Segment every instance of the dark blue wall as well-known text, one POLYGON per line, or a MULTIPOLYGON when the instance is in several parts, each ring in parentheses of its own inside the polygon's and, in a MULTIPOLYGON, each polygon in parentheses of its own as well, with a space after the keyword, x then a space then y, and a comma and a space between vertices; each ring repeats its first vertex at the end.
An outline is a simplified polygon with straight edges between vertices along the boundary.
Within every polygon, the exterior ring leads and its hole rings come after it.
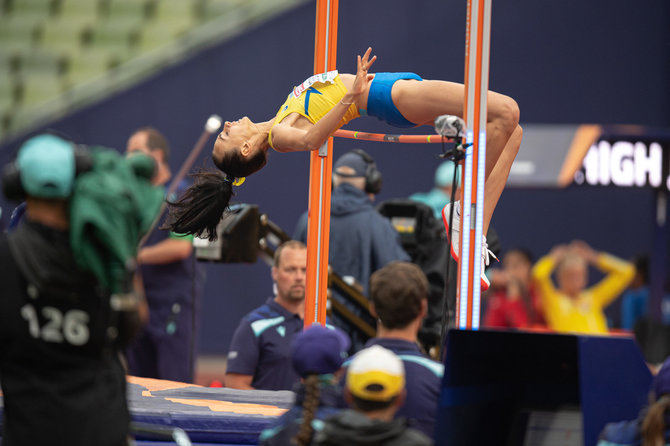
MULTIPOLYGON (((670 16, 667 0, 619 0, 543 2, 522 0, 515 2, 495 2, 493 12, 490 87, 518 99, 522 112, 522 123, 622 123, 670 126, 670 16)), ((202 52, 124 92, 47 126, 62 130, 81 142, 124 149, 127 136, 138 126, 153 125, 165 132, 173 147, 172 170, 177 171, 210 114, 217 113, 230 120, 245 114, 256 120, 270 119, 292 85, 299 83, 313 71, 314 6, 311 2, 224 44, 202 52)), ((526 245, 538 255, 557 243, 580 237, 597 247, 624 256, 651 249, 653 202, 651 191, 608 188, 578 188, 565 190, 507 190, 493 219, 505 246, 526 245)), ((428 78, 462 81, 463 71, 465 1, 403 0, 340 0, 338 66, 343 73, 355 70, 355 55, 372 46, 378 58, 374 71, 415 71, 428 78)), ((200 343, 202 353, 225 352, 238 318, 272 293, 268 269, 261 265, 209 265, 200 343)), ((284 155, 272 154, 269 165, 238 189, 238 200, 255 203, 285 230, 292 233, 297 217, 306 208, 309 165, 307 153, 284 155)), ((406 196, 415 191, 430 189, 439 147, 382 144, 336 141, 336 155, 357 145, 371 152, 386 178, 380 199, 406 196)), ((355 121, 355 129, 389 132, 387 127, 368 117, 355 121)), ((11 159, 18 141, 0 146, 0 165, 11 159)), ((208 162, 206 153, 197 164, 208 162)))

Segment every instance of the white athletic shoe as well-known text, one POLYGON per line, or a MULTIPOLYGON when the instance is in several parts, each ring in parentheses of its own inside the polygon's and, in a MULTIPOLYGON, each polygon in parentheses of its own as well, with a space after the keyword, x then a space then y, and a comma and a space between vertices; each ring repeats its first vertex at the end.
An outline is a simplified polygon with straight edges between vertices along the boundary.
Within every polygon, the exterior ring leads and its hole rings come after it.
POLYGON ((481 285, 482 291, 486 290, 490 287, 490 283, 485 273, 485 268, 490 265, 490 256, 497 260, 499 260, 492 251, 489 250, 486 238, 483 234, 482 236, 481 259, 481 267, 480 271, 481 275, 481 285))
MULTIPOLYGON (((456 200, 454 211, 451 232, 449 229, 449 214, 453 205, 449 203, 443 208, 442 213, 444 223, 447 235, 451 243, 451 255, 457 263, 458 262, 460 253, 459 245, 460 241, 460 222, 461 218, 460 211, 460 203, 456 200)), ((490 263, 490 257, 497 258, 488 248, 486 237, 482 234, 481 268, 481 286, 483 291, 489 289, 490 283, 485 273, 485 269, 490 263)))
POLYGON ((451 242, 451 255, 457 263, 459 259, 460 250, 459 248, 460 238, 460 203, 456 200, 452 220, 452 228, 450 232, 449 227, 449 222, 452 203, 445 205, 442 211, 442 216, 446 231, 447 236, 451 242))

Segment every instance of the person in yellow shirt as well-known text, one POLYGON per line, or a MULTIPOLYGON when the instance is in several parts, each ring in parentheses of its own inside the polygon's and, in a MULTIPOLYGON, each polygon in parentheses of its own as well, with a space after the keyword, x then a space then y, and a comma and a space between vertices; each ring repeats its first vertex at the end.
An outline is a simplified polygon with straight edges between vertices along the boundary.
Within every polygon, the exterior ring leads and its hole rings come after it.
POLYGON ((592 334, 606 334, 608 329, 603 309, 619 296, 633 278, 635 271, 633 264, 603 252, 597 252, 583 241, 574 241, 569 245, 560 245, 553 248, 551 252, 536 263, 532 273, 544 304, 545 316, 550 327, 556 331, 592 334), (602 280, 592 287, 587 288, 588 272, 589 263, 607 275, 602 280), (551 276, 555 269, 558 288, 554 286, 551 276))

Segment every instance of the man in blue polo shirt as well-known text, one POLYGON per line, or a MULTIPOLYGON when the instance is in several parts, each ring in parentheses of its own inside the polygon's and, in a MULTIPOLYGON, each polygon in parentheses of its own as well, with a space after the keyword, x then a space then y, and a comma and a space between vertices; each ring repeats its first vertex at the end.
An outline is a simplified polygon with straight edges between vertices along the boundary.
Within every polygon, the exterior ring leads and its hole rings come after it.
POLYGON ((291 355, 291 344, 294 336, 303 330, 306 263, 306 247, 302 242, 288 241, 279 246, 275 252, 272 277, 276 285, 276 296, 267 300, 265 304, 249 313, 242 319, 233 336, 229 350, 225 380, 226 387, 241 389, 291 390, 300 377, 293 369, 291 355))
POLYGON ((403 361, 406 377, 406 399, 404 404, 396 414, 396 417, 406 417, 412 426, 434 439, 434 426, 443 371, 443 365, 423 354, 417 342, 417 335, 427 311, 427 301, 429 286, 425 275, 418 266, 405 262, 393 262, 372 274, 370 281, 371 312, 377 319, 377 336, 366 343, 366 348, 374 345, 378 345, 392 351, 403 361))

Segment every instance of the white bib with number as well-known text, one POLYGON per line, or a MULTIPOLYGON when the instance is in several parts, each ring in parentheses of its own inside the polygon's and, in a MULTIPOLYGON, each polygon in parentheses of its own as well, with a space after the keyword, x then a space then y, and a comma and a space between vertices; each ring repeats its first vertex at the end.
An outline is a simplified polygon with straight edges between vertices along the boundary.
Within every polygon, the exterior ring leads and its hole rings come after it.
POLYGON ((302 93, 309 88, 314 84, 318 82, 323 83, 332 83, 339 74, 337 70, 333 70, 328 72, 314 75, 305 80, 303 83, 295 87, 294 88, 290 95, 295 98, 299 98, 302 93))

